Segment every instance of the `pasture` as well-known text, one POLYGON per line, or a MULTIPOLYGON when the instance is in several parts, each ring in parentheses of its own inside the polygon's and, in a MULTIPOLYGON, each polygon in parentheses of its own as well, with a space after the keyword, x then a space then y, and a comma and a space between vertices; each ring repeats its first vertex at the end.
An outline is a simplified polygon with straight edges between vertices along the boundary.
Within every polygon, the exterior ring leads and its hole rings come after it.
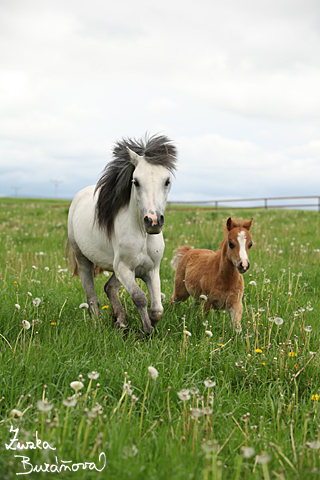
POLYGON ((160 271, 162 285, 164 313, 153 336, 142 339, 136 336, 142 325, 139 313, 125 289, 120 289, 120 298, 127 312, 129 331, 125 337, 113 329, 114 319, 103 288, 108 277, 102 273, 94 279, 102 313, 101 321, 94 325, 85 308, 78 308, 86 299, 79 277, 73 277, 65 259, 68 201, 0 199, 0 283, 1 287, 0 342, 0 479, 15 478, 18 473, 27 474, 27 478, 122 479, 222 480, 227 479, 318 479, 320 470, 320 386, 319 303, 320 216, 317 212, 305 211, 262 210, 242 211, 182 208, 166 211, 163 231, 166 245, 160 271), (174 275, 170 265, 173 250, 181 244, 216 250, 222 240, 225 219, 229 216, 254 218, 251 232, 254 245, 250 251, 250 271, 243 276, 245 284, 241 333, 235 331, 226 313, 210 312, 206 322, 201 307, 186 302, 170 306, 174 275), (25 449, 14 449, 12 426, 25 449), (72 389, 69 383, 82 381, 78 388, 72 389))

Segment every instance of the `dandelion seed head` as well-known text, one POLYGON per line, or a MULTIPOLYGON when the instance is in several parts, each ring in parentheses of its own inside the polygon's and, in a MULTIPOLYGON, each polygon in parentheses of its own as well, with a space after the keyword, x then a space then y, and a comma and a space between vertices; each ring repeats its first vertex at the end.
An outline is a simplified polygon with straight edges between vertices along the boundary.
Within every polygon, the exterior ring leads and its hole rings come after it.
POLYGON ((23 320, 22 323, 24 329, 27 330, 29 329, 31 325, 30 326, 30 322, 26 320, 23 320))
POLYGON ((32 301, 34 306, 37 307, 40 305, 41 301, 41 299, 37 297, 32 300, 34 301, 32 301))
POLYGON ((77 403, 77 399, 74 397, 67 397, 67 399, 63 399, 62 403, 66 406, 68 407, 72 407, 76 405, 77 403))
POLYGON ((159 374, 160 373, 156 370, 157 369, 151 366, 149 366, 148 369, 148 376, 152 378, 154 380, 156 380, 159 374))
POLYGON ((90 379, 94 379, 94 380, 98 378, 100 374, 94 371, 93 371, 89 373, 88 374, 88 378, 90 379))
POLYGON ((53 407, 53 405, 49 403, 48 399, 46 398, 43 400, 39 400, 37 403, 37 407, 40 411, 45 412, 46 412, 50 411, 53 407))
POLYGON ((255 451, 253 447, 242 447, 242 453, 244 458, 247 459, 251 458, 255 453, 255 451))
POLYGON ((211 331, 207 330, 206 329, 205 333, 207 336, 212 337, 213 335, 213 333, 211 331))
POLYGON ((209 379, 208 379, 204 381, 205 386, 208 388, 213 388, 216 384, 216 382, 209 379))
POLYGON ((189 393, 189 390, 187 389, 183 389, 177 393, 180 399, 181 400, 185 402, 189 400, 191 397, 189 393))
POLYGON ((13 418, 18 418, 22 417, 23 413, 20 411, 16 409, 12 409, 10 412, 10 416, 13 418))
POLYGON ((312 331, 312 326, 306 326, 305 325, 304 330, 309 333, 310 332, 312 331))
POLYGON ((274 318, 274 323, 279 326, 283 324, 284 320, 282 318, 278 317, 274 318))
POLYGON ((20 310, 20 308, 21 308, 19 304, 15 304, 15 308, 16 310, 20 310))
POLYGON ((89 307, 90 306, 86 303, 81 303, 79 306, 80 309, 84 309, 84 308, 88 309, 89 307))
POLYGON ((70 387, 74 390, 77 391, 83 388, 84 386, 84 384, 80 381, 74 381, 70 383, 70 387))

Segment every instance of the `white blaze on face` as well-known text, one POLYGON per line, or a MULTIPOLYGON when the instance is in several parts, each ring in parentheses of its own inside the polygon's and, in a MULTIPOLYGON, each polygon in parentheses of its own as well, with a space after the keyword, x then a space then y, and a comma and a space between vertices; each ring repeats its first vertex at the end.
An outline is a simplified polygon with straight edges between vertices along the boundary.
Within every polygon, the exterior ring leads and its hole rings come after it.
POLYGON ((239 232, 238 237, 239 246, 240 246, 239 254, 243 267, 246 268, 248 267, 248 258, 246 250, 246 244, 247 238, 246 240, 245 230, 244 232, 243 230, 239 232))

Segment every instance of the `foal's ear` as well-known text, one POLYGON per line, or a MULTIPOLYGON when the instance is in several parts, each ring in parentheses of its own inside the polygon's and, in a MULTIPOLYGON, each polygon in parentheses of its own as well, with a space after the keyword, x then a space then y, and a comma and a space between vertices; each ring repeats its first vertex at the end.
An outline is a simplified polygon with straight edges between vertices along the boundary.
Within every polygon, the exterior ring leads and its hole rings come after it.
POLYGON ((234 228, 238 226, 237 222, 235 222, 230 216, 227 220, 226 225, 227 230, 230 231, 234 228))
POLYGON ((133 164, 136 168, 138 164, 141 157, 136 153, 132 151, 129 147, 126 147, 130 156, 130 160, 133 164))
POLYGON ((253 219, 252 217, 250 221, 245 221, 243 224, 243 228, 247 229, 249 231, 251 228, 253 219))

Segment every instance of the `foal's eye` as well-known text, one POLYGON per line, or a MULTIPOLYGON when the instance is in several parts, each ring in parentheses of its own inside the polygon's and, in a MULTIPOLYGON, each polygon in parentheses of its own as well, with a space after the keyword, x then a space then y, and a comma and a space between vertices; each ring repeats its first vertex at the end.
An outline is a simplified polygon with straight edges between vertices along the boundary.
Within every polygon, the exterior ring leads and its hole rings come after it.
POLYGON ((250 250, 253 245, 253 243, 250 243, 248 246, 248 247, 250 250))
POLYGON ((229 241, 228 243, 230 248, 232 249, 236 247, 235 246, 232 242, 229 241))
POLYGON ((132 182, 135 186, 135 187, 139 187, 140 185, 137 179, 133 179, 132 182))
POLYGON ((170 179, 171 178, 168 178, 165 183, 165 186, 169 186, 171 182, 170 179))

